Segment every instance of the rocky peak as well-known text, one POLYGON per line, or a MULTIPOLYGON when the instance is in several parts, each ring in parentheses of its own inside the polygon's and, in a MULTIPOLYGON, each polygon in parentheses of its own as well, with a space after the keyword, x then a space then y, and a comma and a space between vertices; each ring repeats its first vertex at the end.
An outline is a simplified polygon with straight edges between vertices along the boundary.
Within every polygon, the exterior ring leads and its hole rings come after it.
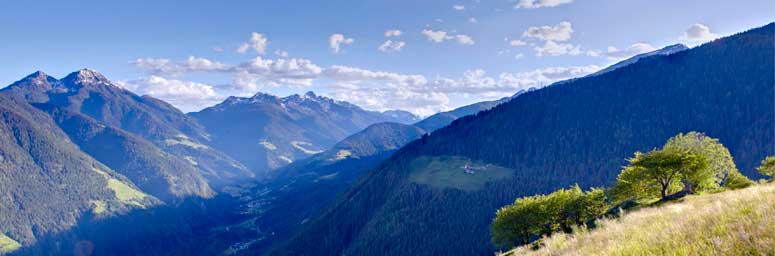
POLYGON ((72 73, 68 75, 61 80, 68 85, 89 85, 110 84, 110 81, 100 73, 90 69, 82 69, 72 73))

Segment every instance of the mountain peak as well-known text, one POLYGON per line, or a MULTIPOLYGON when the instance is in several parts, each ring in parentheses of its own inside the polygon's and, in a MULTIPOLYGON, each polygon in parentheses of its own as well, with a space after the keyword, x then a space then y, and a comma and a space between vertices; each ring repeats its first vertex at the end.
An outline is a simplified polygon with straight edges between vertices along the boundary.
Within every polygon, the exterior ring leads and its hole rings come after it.
POLYGON ((662 48, 652 53, 658 54, 667 55, 685 50, 689 49, 690 48, 681 43, 677 43, 677 44, 670 45, 662 48))
POLYGON ((49 77, 45 72, 39 70, 32 73, 25 77, 25 79, 41 79, 49 77))
POLYGON ((76 84, 109 84, 110 82, 108 79, 98 72, 94 70, 85 68, 78 71, 72 73, 68 75, 65 78, 61 79, 67 83, 76 84))
POLYGON ((317 98, 317 96, 313 91, 309 91, 307 92, 302 96, 305 98, 317 98))

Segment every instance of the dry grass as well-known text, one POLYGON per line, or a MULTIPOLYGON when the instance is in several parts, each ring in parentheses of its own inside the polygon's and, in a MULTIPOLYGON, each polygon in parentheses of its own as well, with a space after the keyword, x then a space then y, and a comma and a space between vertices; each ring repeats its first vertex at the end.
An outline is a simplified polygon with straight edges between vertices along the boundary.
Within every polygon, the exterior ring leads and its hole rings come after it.
POLYGON ((680 202, 670 203, 657 207, 641 209, 627 214, 618 219, 608 219, 600 221, 598 228, 591 230, 580 229, 572 234, 556 234, 544 240, 544 247, 534 251, 526 247, 520 247, 506 253, 506 255, 775 255, 775 185, 767 184, 739 190, 707 195, 693 196, 684 199, 680 202))

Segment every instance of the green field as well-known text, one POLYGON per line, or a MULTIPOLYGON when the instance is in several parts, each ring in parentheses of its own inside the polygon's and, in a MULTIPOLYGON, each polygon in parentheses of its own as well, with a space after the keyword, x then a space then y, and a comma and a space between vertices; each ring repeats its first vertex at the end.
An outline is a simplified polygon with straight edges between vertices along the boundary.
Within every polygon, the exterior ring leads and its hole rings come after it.
POLYGON ((14 251, 20 248, 21 244, 7 236, 3 234, 0 234, 0 254, 2 254, 14 251))
POLYGON ((450 156, 428 157, 425 156, 414 159, 411 163, 411 173, 409 178, 413 183, 428 185, 434 188, 441 189, 451 188, 466 191, 475 191, 483 189, 485 185, 490 182, 506 179, 514 176, 514 170, 457 156, 450 156), (474 173, 466 173, 464 166, 468 165, 474 173))

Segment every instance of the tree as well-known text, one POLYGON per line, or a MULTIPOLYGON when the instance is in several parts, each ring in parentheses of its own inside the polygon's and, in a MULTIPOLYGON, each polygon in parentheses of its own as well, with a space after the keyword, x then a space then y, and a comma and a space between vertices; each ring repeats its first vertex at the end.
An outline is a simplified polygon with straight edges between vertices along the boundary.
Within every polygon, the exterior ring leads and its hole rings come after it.
POLYGON ((716 177, 716 181, 705 184, 699 189, 708 190, 716 189, 721 186, 733 189, 746 187, 754 183, 739 172, 729 151, 718 139, 707 136, 703 133, 693 131, 685 134, 681 133, 669 139, 663 147, 664 150, 669 150, 686 151, 690 153, 702 155, 707 159, 710 170, 716 177))
POLYGON ((491 226, 492 234, 492 242, 499 247, 506 248, 513 246, 526 244, 538 237, 556 232, 571 232, 573 226, 584 225, 589 223, 604 213, 608 208, 606 197, 603 189, 593 189, 587 192, 582 191, 580 187, 576 185, 568 189, 561 189, 547 195, 539 195, 520 198, 516 200, 514 204, 504 207, 497 211, 496 217, 491 226))
POLYGON ((625 167, 618 177, 611 193, 616 193, 615 197, 621 200, 634 199, 650 199, 658 196, 662 200, 667 200, 672 194, 682 191, 686 193, 694 193, 697 188, 704 188, 714 181, 714 176, 707 164, 707 159, 701 155, 690 153, 684 150, 654 150, 645 154, 636 152, 635 157, 628 159, 629 165, 625 167))
POLYGON ((762 161, 760 166, 756 168, 761 174, 767 176, 771 177, 775 176, 775 156, 768 156, 762 161))

